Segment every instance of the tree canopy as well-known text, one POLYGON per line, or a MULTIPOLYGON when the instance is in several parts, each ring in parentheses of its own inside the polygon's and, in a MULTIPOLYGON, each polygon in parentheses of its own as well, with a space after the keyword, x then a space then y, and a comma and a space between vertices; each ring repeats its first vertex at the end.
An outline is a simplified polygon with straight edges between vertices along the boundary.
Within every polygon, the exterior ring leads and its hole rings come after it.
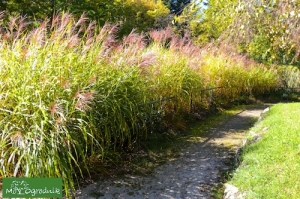
POLYGON ((129 34, 133 29, 137 29, 137 31, 146 31, 153 27, 154 24, 170 12, 161 0, 92 0, 49 0, 45 1, 33 0, 9 0, 0 2, 1 10, 6 10, 7 13, 12 15, 19 14, 33 20, 44 20, 46 17, 51 18, 55 13, 66 12, 71 12, 74 16, 79 18, 84 13, 90 19, 95 21, 102 25, 107 22, 120 24, 120 34, 129 34))
POLYGON ((235 38, 242 52, 248 53, 256 60, 267 63, 292 64, 299 65, 300 42, 300 1, 296 0, 282 1, 263 1, 265 0, 259 1, 251 0, 249 1, 242 1, 236 8, 237 17, 235 19, 231 27, 230 38, 235 38))
POLYGON ((210 0, 208 8, 203 10, 198 6, 195 0, 186 6, 181 14, 175 17, 177 31, 182 32, 188 32, 197 43, 201 45, 205 45, 209 42, 214 41, 222 42, 226 41, 236 46, 240 53, 246 53, 257 61, 265 63, 291 64, 300 65, 299 59, 300 49, 299 41, 300 29, 300 1, 295 0, 281 1, 274 0, 270 1, 263 0, 259 1, 255 0, 210 0))

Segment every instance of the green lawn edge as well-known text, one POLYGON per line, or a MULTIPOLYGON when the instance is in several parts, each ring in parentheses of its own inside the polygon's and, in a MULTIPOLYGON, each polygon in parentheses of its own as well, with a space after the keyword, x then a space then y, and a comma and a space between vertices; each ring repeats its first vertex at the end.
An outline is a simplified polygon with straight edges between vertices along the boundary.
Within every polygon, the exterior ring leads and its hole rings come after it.
POLYGON ((257 123, 249 132, 249 140, 253 139, 253 135, 258 135, 261 137, 257 142, 244 146, 239 167, 234 171, 232 179, 227 182, 237 187, 238 187, 241 192, 246 194, 245 199, 263 199, 270 198, 283 199, 287 198, 292 199, 300 198, 300 181, 299 183, 300 172, 300 103, 292 103, 284 104, 280 103, 272 106, 268 112, 264 114, 262 120, 257 123))

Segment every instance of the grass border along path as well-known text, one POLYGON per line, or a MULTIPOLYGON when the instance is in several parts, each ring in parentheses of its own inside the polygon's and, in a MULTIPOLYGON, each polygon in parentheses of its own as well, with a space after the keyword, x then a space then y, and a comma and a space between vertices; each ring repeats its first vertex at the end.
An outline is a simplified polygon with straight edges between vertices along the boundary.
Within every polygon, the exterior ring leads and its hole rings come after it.
POLYGON ((250 134, 258 134, 262 137, 258 141, 252 144, 245 146, 241 159, 240 165, 235 172, 232 179, 228 183, 238 187, 240 191, 246 194, 246 198, 265 199, 279 199, 281 198, 296 199, 300 198, 300 122, 300 103, 291 103, 289 104, 278 104, 271 107, 269 112, 264 115, 263 120, 259 122, 256 126, 251 129, 250 134))

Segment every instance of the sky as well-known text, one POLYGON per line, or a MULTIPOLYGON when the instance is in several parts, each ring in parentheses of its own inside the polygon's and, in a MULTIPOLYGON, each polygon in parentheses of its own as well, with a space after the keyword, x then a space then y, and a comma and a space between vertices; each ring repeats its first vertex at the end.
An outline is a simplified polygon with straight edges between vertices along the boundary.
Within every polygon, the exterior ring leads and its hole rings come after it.
POLYGON ((205 9, 209 8, 208 7, 209 0, 202 0, 204 1, 199 0, 195 0, 196 4, 200 4, 200 8, 205 9))
MULTIPOLYGON (((200 12, 208 8, 208 6, 209 0, 194 0, 188 1, 188 0, 185 2, 192 2, 194 1, 197 6, 198 4, 200 8, 199 10, 200 12)), ((174 7, 174 10, 173 8, 172 12, 176 12, 180 14, 180 12, 181 12, 183 8, 174 7)), ((177 0, 173 0, 172 2, 176 5, 177 0)))

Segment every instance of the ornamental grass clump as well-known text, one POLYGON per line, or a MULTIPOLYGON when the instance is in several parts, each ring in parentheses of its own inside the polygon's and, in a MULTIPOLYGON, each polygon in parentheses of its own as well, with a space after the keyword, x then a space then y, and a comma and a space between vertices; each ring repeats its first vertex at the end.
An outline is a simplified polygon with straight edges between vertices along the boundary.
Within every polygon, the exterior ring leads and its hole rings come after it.
MULTIPOLYGON (((111 151, 124 150, 132 150, 136 143, 150 133, 157 132, 161 125, 170 127, 169 123, 173 121, 183 128, 185 123, 181 120, 181 113, 188 113, 205 105, 199 90, 214 86, 233 87, 258 83, 269 85, 273 83, 273 74, 266 69, 257 69, 255 65, 248 67, 241 65, 231 57, 219 54, 215 56, 211 55, 209 50, 199 48, 190 42, 187 35, 181 38, 171 34, 169 29, 150 33, 153 43, 147 41, 145 36, 133 31, 123 38, 117 38, 118 26, 107 24, 100 28, 93 22, 89 22, 83 15, 77 22, 70 14, 61 14, 41 23, 34 28, 26 28, 26 19, 19 17, 13 17, 0 32, 0 164, 0 177, 63 177, 65 194, 70 195, 70 190, 74 190, 75 181, 82 172, 89 169, 89 159, 104 160, 111 151), (259 81, 249 74, 259 75, 259 81), (270 73, 269 77, 264 75, 270 73)), ((222 98, 228 96, 225 92, 218 95, 222 98)))
POLYGON ((165 29, 160 31, 155 30, 150 32, 150 36, 153 42, 148 48, 157 53, 157 63, 152 67, 150 75, 150 82, 153 86, 155 90, 156 98, 160 98, 164 96, 172 96, 176 99, 172 100, 176 103, 176 109, 181 110, 190 111, 191 103, 191 98, 200 101, 199 90, 203 89, 204 84, 203 79, 199 74, 199 58, 201 49, 193 44, 188 40, 188 36, 181 37, 174 35, 171 31, 170 26, 165 29))
POLYGON ((116 27, 107 24, 98 31, 93 23, 86 24, 84 17, 75 22, 71 15, 63 14, 54 18, 51 24, 47 21, 43 22, 40 26, 30 31, 22 29, 24 20, 20 18, 14 18, 10 28, 2 30, 0 48, 1 59, 0 76, 1 85, 0 100, 0 124, 1 134, 0 145, 1 149, 0 176, 5 177, 13 176, 40 177, 62 177, 66 194, 70 195, 69 190, 74 188, 74 177, 81 172, 83 168, 87 169, 86 162, 87 158, 97 152, 98 157, 103 158, 107 150, 119 146, 125 145, 130 147, 135 139, 144 127, 138 107, 145 102, 144 93, 145 87, 138 68, 129 66, 119 65, 113 62, 113 52, 117 51, 117 43, 115 39, 116 27))
POLYGON ((273 86, 276 86, 278 82, 278 76, 276 75, 276 71, 254 62, 248 59, 241 55, 237 54, 230 54, 228 50, 222 48, 218 49, 212 48, 204 53, 203 57, 201 74, 207 83, 206 87, 220 88, 217 93, 219 98, 226 101, 223 103, 229 103, 233 100, 244 94, 250 92, 249 90, 262 91, 266 90, 273 86))
POLYGON ((34 177, 62 177, 66 194, 70 195, 70 190, 74 189, 74 180, 83 170, 88 169, 87 160, 91 157, 104 158, 109 151, 119 148, 132 148, 137 139, 146 135, 149 130, 153 131, 154 122, 161 122, 165 113, 175 111, 164 105, 147 106, 148 102, 170 96, 174 97, 179 107, 185 107, 184 101, 190 97, 190 93, 201 86, 201 80, 187 64, 187 58, 183 56, 169 63, 169 59, 173 56, 169 51, 163 48, 146 48, 145 37, 134 32, 124 38, 122 42, 117 41, 116 35, 118 27, 107 24, 98 30, 93 22, 89 24, 83 15, 77 22, 70 14, 63 14, 54 17, 51 22, 46 20, 37 27, 30 30, 25 25, 26 20, 20 17, 13 18, 7 29, 2 29, 0 46, 1 62, 0 124, 1 134, 0 144, 1 152, 0 173, 1 177, 17 176, 34 177))

